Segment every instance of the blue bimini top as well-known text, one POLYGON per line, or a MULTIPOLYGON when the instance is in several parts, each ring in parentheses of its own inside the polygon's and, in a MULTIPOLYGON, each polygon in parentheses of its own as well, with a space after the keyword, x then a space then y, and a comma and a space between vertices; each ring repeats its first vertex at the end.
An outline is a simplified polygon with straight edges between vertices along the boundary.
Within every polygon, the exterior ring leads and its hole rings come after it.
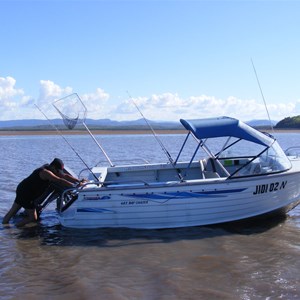
POLYGON ((197 119, 189 120, 180 119, 180 121, 185 128, 193 133, 196 138, 200 139, 223 137, 233 137, 240 138, 246 140, 265 146, 269 147, 274 142, 274 138, 266 135, 246 124, 236 119, 229 117, 224 116, 222 117, 201 119, 197 119))

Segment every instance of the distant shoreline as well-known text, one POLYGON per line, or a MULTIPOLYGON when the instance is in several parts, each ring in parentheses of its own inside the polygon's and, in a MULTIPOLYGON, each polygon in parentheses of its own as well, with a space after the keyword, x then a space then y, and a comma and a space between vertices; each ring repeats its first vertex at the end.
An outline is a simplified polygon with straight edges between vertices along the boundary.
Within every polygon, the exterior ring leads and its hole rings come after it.
MULTIPOLYGON (((44 130, 0 130, 0 136, 15 136, 20 135, 24 136, 35 135, 59 135, 58 131, 52 130, 48 130, 50 131, 44 130)), ((93 135, 127 135, 138 134, 136 135, 143 134, 151 134, 153 133, 149 130, 92 130, 93 135)), ((84 135, 88 134, 88 132, 84 130, 67 130, 63 131, 60 131, 61 134, 66 135, 84 135)), ((181 134, 186 133, 186 130, 155 130, 156 135, 157 134, 181 134)))
MULTIPOLYGON (((32 135, 36 136, 41 135, 41 136, 46 135, 59 135, 58 131, 52 130, 0 130, 0 136, 28 136, 32 135)), ((132 135, 137 134, 135 135, 146 134, 152 134, 151 130, 92 130, 92 133, 96 135, 132 135)), ((184 134, 188 132, 184 130, 170 130, 155 130, 155 134, 184 134)), ((85 135, 89 133, 84 130, 66 130, 64 131, 59 131, 64 135, 85 135)), ((277 129, 273 131, 276 133, 300 133, 300 129, 277 129)), ((270 130, 261 130, 271 133, 273 132, 270 130)))

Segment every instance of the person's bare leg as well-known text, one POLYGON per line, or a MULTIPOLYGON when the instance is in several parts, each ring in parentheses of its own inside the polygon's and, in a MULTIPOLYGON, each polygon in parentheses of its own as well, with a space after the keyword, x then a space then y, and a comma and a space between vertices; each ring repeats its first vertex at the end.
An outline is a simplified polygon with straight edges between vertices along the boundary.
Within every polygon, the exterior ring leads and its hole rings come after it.
POLYGON ((38 218, 37 215, 37 213, 35 209, 26 209, 27 216, 22 220, 16 224, 17 227, 21 227, 31 222, 36 222, 38 218))
POLYGON ((6 224, 9 223, 10 219, 15 216, 17 212, 21 209, 21 206, 18 204, 14 202, 11 208, 8 212, 4 217, 2 221, 2 224, 6 224))

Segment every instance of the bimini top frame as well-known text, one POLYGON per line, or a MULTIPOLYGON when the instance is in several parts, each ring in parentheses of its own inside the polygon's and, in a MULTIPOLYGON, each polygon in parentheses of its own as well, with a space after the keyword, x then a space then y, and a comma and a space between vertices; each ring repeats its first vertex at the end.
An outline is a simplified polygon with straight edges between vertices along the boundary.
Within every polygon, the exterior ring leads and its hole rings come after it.
MULTIPOLYGON (((188 170, 200 147, 216 162, 228 177, 231 177, 228 172, 213 153, 206 147, 205 142, 206 139, 210 138, 229 137, 221 152, 232 145, 241 140, 249 141, 260 145, 265 147, 264 151, 257 155, 260 155, 272 146, 276 140, 272 137, 258 131, 254 129, 248 125, 236 119, 224 116, 225 117, 212 118, 189 120, 181 119, 180 121, 183 126, 189 131, 186 137, 175 161, 175 165, 177 163, 182 152, 190 135, 192 135, 198 143, 198 145, 193 155, 187 168, 188 170), (238 138, 233 144, 226 146, 227 143, 231 137, 238 138)), ((251 160, 252 162, 257 156, 251 160)))
POLYGON ((224 116, 223 117, 202 119, 188 120, 181 119, 180 121, 183 126, 194 135, 197 139, 202 140, 207 138, 226 137, 234 137, 246 140, 269 147, 274 142, 274 138, 266 135, 258 131, 246 124, 236 119, 224 116))

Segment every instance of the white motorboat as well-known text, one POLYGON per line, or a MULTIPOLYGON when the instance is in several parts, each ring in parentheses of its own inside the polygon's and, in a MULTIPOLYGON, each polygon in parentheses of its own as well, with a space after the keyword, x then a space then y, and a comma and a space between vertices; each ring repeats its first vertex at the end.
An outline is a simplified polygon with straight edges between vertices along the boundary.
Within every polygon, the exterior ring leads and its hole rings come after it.
POLYGON ((151 229, 172 228, 215 224, 240 220, 277 213, 285 213, 300 203, 300 161, 298 149, 294 148, 284 152, 274 137, 259 131, 236 119, 228 117, 191 120, 180 119, 182 125, 187 131, 187 135, 175 160, 169 157, 169 162, 156 163, 113 165, 109 159, 111 165, 106 167, 98 166, 91 168, 89 181, 83 186, 67 190, 63 192, 57 203, 57 209, 60 222, 63 226, 76 228, 123 227, 128 228, 151 229), (195 141, 195 150, 191 155, 189 160, 181 161, 184 151, 191 139, 195 141))

